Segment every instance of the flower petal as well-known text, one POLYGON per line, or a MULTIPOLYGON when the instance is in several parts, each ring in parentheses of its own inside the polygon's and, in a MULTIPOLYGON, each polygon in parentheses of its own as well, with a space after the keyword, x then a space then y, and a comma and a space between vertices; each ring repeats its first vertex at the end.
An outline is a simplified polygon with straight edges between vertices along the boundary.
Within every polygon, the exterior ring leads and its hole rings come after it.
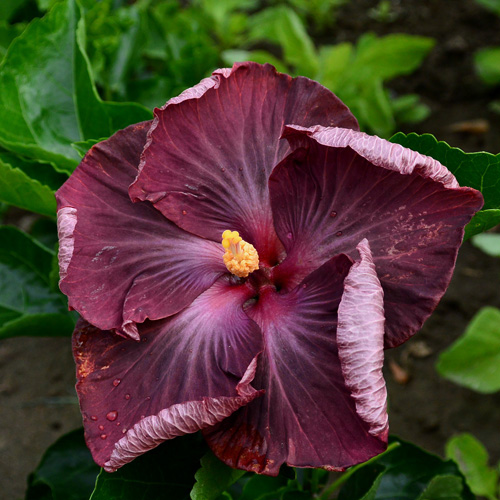
MULTIPOLYGON (((386 448, 386 435, 375 436, 370 432, 373 426, 357 413, 356 402, 346 384, 338 354, 336 336, 337 310, 343 291, 343 282, 352 262, 346 255, 339 255, 329 261, 309 276, 289 294, 280 294, 270 291, 262 296, 254 307, 247 309, 247 313, 259 324, 264 335, 264 351, 259 359, 253 386, 265 390, 265 394, 213 428, 204 431, 207 440, 218 457, 230 466, 276 476, 282 463, 303 467, 321 467, 331 470, 340 470, 368 459, 386 448)), ((367 361, 365 369, 372 370, 372 361, 367 361)), ((381 351, 380 347, 371 342, 370 347, 381 351)), ((369 353, 376 358, 381 354, 369 353)), ((356 359, 356 364, 361 363, 363 359, 356 359)))
POLYGON ((175 313, 182 309, 226 271, 222 258, 223 250, 220 245, 194 236, 180 229, 164 217, 148 203, 132 203, 128 196, 128 187, 135 178, 140 155, 144 145, 149 123, 129 127, 91 149, 75 172, 57 193, 59 231, 61 235, 60 253, 61 289, 69 298, 69 306, 75 309, 88 321, 103 330, 114 329, 137 339, 137 324, 147 319, 160 319, 175 313))
POLYGON ((365 238, 357 247, 362 259, 352 266, 344 282, 345 289, 338 310, 337 344, 342 368, 346 384, 356 402, 357 413, 370 425, 369 433, 386 441, 388 436, 387 393, 382 371, 384 356, 384 322, 383 291, 376 272, 368 242, 365 238))
POLYGON ((465 226, 482 204, 482 195, 474 189, 457 187, 450 173, 434 160, 377 138, 349 131, 343 134, 335 129, 316 128, 304 131, 288 126, 286 134, 296 149, 276 167, 270 178, 270 193, 276 230, 287 251, 287 258, 276 270, 285 287, 291 288, 306 275, 334 255, 344 253, 357 258, 356 246, 362 238, 368 239, 384 293, 384 304, 386 320, 386 346, 397 346, 416 332, 434 309, 449 284, 465 226), (358 141, 352 141, 343 147, 338 137, 357 138, 356 133, 361 135, 358 141), (331 132, 333 147, 327 146, 331 132))
POLYGON ((223 277, 179 314, 161 321, 149 322, 139 326, 141 342, 137 343, 125 338, 100 331, 83 322, 78 325, 73 340, 78 379, 77 388, 84 421, 86 440, 96 462, 107 470, 112 471, 166 440, 182 434, 191 433, 218 422, 261 394, 250 385, 256 370, 256 357, 262 349, 262 338, 259 328, 242 310, 242 304, 254 293, 248 286, 231 284, 230 278, 223 277))
POLYGON ((230 70, 218 70, 211 77, 179 97, 167 102, 163 108, 155 110, 155 117, 141 162, 140 174, 129 190, 132 200, 149 200, 167 217, 182 228, 202 237, 218 241, 225 229, 238 230, 242 237, 257 248, 261 261, 274 264, 282 248, 274 232, 268 193, 268 177, 273 167, 289 150, 288 142, 280 140, 283 124, 294 123, 307 126, 317 124, 357 128, 357 122, 340 100, 324 87, 306 78, 300 77, 293 79, 287 75, 278 73, 272 66, 253 63, 239 63, 230 70))

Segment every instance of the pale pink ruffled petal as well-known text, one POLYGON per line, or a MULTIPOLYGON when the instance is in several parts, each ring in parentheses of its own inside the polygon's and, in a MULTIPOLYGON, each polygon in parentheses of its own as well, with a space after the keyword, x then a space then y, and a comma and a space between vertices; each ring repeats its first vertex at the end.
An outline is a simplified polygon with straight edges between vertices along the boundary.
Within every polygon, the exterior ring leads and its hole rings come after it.
POLYGON ((181 435, 188 434, 215 425, 230 415, 239 408, 247 404, 258 396, 260 392, 255 390, 250 384, 255 376, 257 361, 257 357, 252 360, 236 389, 239 396, 233 397, 205 398, 200 401, 190 401, 186 403, 174 405, 142 420, 126 433, 124 437, 116 443, 109 461, 105 463, 104 468, 107 472, 112 472, 165 441, 181 435))
POLYGON ((459 184, 453 175, 446 167, 436 160, 404 147, 398 144, 394 144, 375 136, 371 136, 359 131, 335 127, 324 127, 319 125, 307 128, 295 125, 285 127, 284 137, 290 138, 296 135, 296 131, 304 132, 319 143, 331 147, 349 147, 374 165, 398 172, 407 175, 414 173, 441 183, 448 188, 458 188, 459 184))
POLYGON ((76 208, 68 207, 63 207, 57 214, 59 245, 59 251, 58 255, 59 259, 59 268, 60 280, 63 280, 67 274, 67 270, 73 254, 74 248, 74 231, 77 221, 77 212, 76 208))
POLYGON ((388 432, 387 393, 382 371, 384 356, 384 322, 383 291, 375 269, 368 242, 365 238, 357 247, 362 259, 352 266, 344 282, 344 292, 339 307, 337 333, 337 341, 342 370, 346 384, 356 403, 356 411, 365 422, 370 425, 370 434, 387 440, 388 432))

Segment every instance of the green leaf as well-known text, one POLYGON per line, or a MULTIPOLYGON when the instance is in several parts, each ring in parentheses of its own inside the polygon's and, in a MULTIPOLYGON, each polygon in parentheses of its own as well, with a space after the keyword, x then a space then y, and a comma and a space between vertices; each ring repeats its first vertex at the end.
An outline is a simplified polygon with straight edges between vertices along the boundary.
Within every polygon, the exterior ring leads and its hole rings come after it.
POLYGON ((383 83, 398 76, 411 73, 418 67, 434 44, 433 40, 429 38, 400 34, 377 37, 373 34, 369 33, 362 36, 355 47, 348 43, 322 48, 319 53, 319 70, 314 78, 332 90, 352 109, 355 116, 359 119, 361 128, 370 130, 381 136, 388 137, 396 128, 395 113, 406 119, 420 119, 426 114, 426 107, 415 108, 414 103, 397 102, 393 105, 389 99, 387 91, 383 88, 383 83), (401 108, 406 104, 406 117, 401 108))
POLYGON ((90 139, 86 141, 81 141, 73 143, 72 142, 72 147, 77 151, 79 155, 83 158, 90 148, 94 146, 96 144, 105 139, 103 138, 99 139, 90 139))
POLYGON ((346 42, 331 46, 324 46, 319 49, 319 70, 315 78, 325 86, 333 90, 338 88, 338 83, 344 73, 347 69, 353 56, 353 47, 351 43, 346 42))
MULTIPOLYGON (((462 500, 474 500, 473 496, 464 484, 464 480, 456 465, 451 461, 444 461, 440 458, 425 451, 410 443, 391 437, 390 443, 399 442, 399 446, 377 458, 371 460, 365 465, 359 466, 349 477, 340 491, 338 500, 407 500, 424 499, 428 500, 442 497, 436 496, 441 490, 438 486, 451 483, 447 480, 442 484, 440 479, 433 482, 436 476, 452 476, 457 478, 463 490, 458 498, 462 500), (431 492, 434 496, 429 496, 431 492)), ((453 489, 457 483, 453 481, 453 489)))
POLYGON ((245 471, 234 469, 226 465, 216 457, 213 453, 209 451, 201 458, 201 467, 195 474, 196 483, 191 492, 189 497, 193 500, 215 500, 231 485, 244 475, 245 471))
POLYGON ((430 38, 404 34, 393 34, 382 37, 377 37, 373 34, 369 33, 364 35, 359 39, 355 54, 347 72, 343 77, 343 85, 347 85, 350 80, 354 84, 380 79, 385 82, 399 76, 411 73, 420 66, 422 62, 436 42, 430 38))
POLYGON ((493 468, 488 466, 488 453, 485 447, 471 434, 465 433, 453 437, 446 443, 446 456, 456 462, 465 477, 468 484, 474 494, 495 500, 499 477, 498 471, 493 468))
POLYGON ((56 172, 51 165, 25 160, 10 153, 0 153, 0 201, 31 211, 49 216, 54 217, 56 212, 56 205, 54 193, 68 177, 56 172))
POLYGON ((128 124, 150 118, 150 113, 138 105, 103 103, 98 96, 89 71, 89 64, 85 53, 84 26, 79 9, 74 0, 67 0, 55 4, 45 18, 34 20, 22 34, 12 42, 0 66, 0 144, 11 151, 47 162, 53 162, 62 170, 71 172, 80 159, 71 144, 78 141, 109 136, 118 128, 122 128, 128 124))
POLYGON ((98 476, 95 488, 89 500, 145 500, 161 498, 168 498, 168 500, 188 500, 195 481, 194 475, 199 467, 201 457, 206 453, 207 447, 201 435, 198 433, 175 438, 164 443, 111 474, 102 470, 98 476))
POLYGON ((280 45, 283 50, 285 62, 293 67, 297 73, 305 76, 314 77, 318 70, 318 57, 313 43, 306 30, 302 21, 293 10, 285 6, 278 6, 265 9, 251 17, 250 24, 249 40, 254 41, 269 41, 280 45))
MULTIPOLYGON (((351 108, 360 121, 362 128, 368 127, 376 134, 382 137, 389 137, 396 125, 387 93, 383 87, 382 80, 373 80, 370 84, 366 83, 357 94, 351 108)), ((349 106, 349 100, 345 103, 349 106)))
POLYGON ((473 245, 479 248, 484 252, 489 255, 495 257, 500 257, 500 234, 487 233, 489 234, 479 234, 473 237, 472 240, 473 245))
POLYGON ((442 376, 458 384, 482 393, 492 393, 500 390, 500 310, 492 307, 485 307, 478 312, 469 324, 464 334, 449 348, 440 355, 437 365, 437 369, 442 376))
POLYGON ((440 475, 433 478, 426 489, 418 498, 418 500, 462 500, 463 483, 460 477, 452 475, 440 475))
POLYGON ((475 215, 469 223, 465 228, 464 240, 466 240, 473 236, 488 230, 494 227, 500 223, 500 209, 490 209, 488 210, 482 210, 476 213, 475 215))
POLYGON ((50 276, 52 269, 53 253, 28 235, 13 227, 3 226, 0 229, 0 338, 23 335, 42 336, 63 336, 70 335, 74 327, 74 318, 67 311, 66 299, 61 293, 53 290, 50 276))
POLYGON ((488 48, 477 51, 474 56, 474 59, 477 71, 481 79, 486 83, 492 85, 500 84, 500 47, 495 47, 493 48, 488 48))
POLYGON ((85 443, 83 429, 78 429, 63 436, 48 448, 36 470, 29 477, 25 500, 88 500, 94 486, 99 467, 95 464, 85 443))

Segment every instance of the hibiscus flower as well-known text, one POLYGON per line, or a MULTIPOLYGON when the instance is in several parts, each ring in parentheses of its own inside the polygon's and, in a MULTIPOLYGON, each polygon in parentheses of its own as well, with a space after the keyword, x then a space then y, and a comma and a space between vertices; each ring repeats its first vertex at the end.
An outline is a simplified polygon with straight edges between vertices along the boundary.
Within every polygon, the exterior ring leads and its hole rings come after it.
POLYGON ((336 96, 313 80, 277 73, 272 66, 244 63, 220 70, 155 111, 154 121, 131 126, 93 147, 57 194, 60 241, 60 288, 82 317, 74 334, 74 354, 77 365, 77 385, 87 442, 96 462, 110 472, 166 440, 201 429, 214 454, 231 466, 275 476, 282 464, 340 470, 365 460, 385 450, 388 432, 385 385, 382 374, 384 348, 400 345, 417 331, 436 306, 449 283, 465 225, 482 204, 480 192, 459 185, 451 173, 438 161, 359 131, 356 120, 336 96))

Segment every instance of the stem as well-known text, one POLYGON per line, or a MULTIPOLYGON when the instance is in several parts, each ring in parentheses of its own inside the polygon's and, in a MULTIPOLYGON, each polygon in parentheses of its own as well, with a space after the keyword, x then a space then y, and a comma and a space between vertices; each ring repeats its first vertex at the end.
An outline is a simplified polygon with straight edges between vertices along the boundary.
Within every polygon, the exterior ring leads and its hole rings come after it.
POLYGON ((331 494, 343 485, 349 478, 353 474, 358 470, 363 467, 377 460, 381 457, 389 453, 396 448, 400 446, 400 442, 394 442, 389 445, 385 451, 378 455, 361 464, 352 467, 347 471, 338 479, 331 484, 318 496, 318 500, 329 500, 331 494))

